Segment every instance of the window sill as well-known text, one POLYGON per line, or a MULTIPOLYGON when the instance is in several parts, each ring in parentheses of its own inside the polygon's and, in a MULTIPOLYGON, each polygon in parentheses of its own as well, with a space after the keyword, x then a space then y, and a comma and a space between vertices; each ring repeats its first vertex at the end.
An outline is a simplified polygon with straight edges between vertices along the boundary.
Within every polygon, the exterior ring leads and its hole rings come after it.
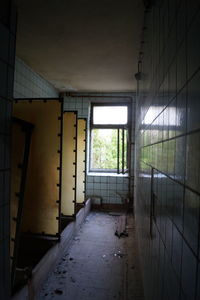
POLYGON ((87 173, 87 176, 100 176, 115 177, 129 177, 129 174, 121 174, 111 173, 97 172, 91 172, 87 173))

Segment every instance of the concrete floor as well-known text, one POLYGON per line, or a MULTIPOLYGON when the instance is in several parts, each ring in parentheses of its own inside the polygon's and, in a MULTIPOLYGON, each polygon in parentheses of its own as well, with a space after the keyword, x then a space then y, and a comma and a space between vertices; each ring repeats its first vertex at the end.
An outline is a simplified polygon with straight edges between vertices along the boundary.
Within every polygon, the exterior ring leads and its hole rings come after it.
POLYGON ((92 212, 87 218, 71 245, 66 251, 54 270, 44 284, 40 294, 37 299, 85 300, 109 300, 113 299, 120 300, 143 300, 143 295, 137 248, 135 237, 134 221, 132 216, 127 216, 127 227, 128 237, 119 238, 114 235, 116 228, 116 224, 118 216, 114 216, 104 213, 92 212))

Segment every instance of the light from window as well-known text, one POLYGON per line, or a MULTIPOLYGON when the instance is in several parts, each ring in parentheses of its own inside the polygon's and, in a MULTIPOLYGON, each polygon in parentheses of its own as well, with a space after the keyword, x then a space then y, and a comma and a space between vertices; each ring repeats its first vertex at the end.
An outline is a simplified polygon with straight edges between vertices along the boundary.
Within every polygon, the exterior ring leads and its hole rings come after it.
POLYGON ((143 124, 148 125, 152 124, 152 123, 161 112, 165 109, 166 109, 167 114, 165 115, 163 120, 162 125, 171 126, 180 126, 180 118, 179 114, 177 117, 176 108, 177 107, 174 107, 170 106, 166 108, 163 106, 150 106, 144 118, 143 123, 143 124))
POLYGON ((93 124, 108 124, 106 125, 115 124, 115 125, 122 124, 127 124, 128 117, 127 115, 128 111, 127 110, 127 106, 94 106, 93 109, 93 124))
POLYGON ((109 172, 113 173, 123 174, 128 172, 128 129, 128 105, 108 105, 94 104, 92 106, 91 115, 90 130, 91 134, 90 145, 90 171, 95 172, 109 172))

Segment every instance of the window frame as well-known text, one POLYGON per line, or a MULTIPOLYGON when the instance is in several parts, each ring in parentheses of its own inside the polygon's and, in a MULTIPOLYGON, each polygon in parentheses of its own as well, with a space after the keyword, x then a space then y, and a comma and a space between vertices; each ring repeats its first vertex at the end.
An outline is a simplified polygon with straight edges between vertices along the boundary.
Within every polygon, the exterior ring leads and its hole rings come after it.
MULTIPOLYGON (((130 127, 131 121, 131 103, 126 101, 127 102, 111 102, 91 103, 90 121, 89 144, 89 173, 100 173, 98 174, 104 173, 109 174, 109 173, 121 175, 124 175, 129 173, 130 165, 130 131, 131 125, 130 127), (115 169, 93 169, 91 165, 92 161, 91 156, 92 158, 92 130, 94 129, 116 129, 117 131, 118 136, 117 149, 118 153, 117 168, 115 169), (101 107, 110 106, 116 107, 119 106, 126 106, 127 108, 127 123, 125 124, 94 124, 93 121, 93 115, 94 107, 96 106, 103 106, 101 107), (125 169, 124 163, 122 163, 122 167, 120 170, 119 165, 119 156, 120 158, 119 151, 120 144, 119 139, 119 130, 122 129, 122 133, 124 136, 124 130, 127 130, 127 143, 126 152, 127 168, 125 169)), ((123 151, 122 154, 122 159, 123 161, 125 151, 123 151)), ((123 142, 122 144, 124 144, 124 139, 123 137, 123 142)), ((122 145, 123 149, 125 147, 122 145)))

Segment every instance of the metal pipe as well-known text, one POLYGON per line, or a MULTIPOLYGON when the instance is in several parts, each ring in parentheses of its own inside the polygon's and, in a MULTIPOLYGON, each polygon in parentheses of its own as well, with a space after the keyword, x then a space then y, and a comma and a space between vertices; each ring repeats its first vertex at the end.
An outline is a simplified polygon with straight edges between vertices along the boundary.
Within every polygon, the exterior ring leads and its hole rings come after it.
MULTIPOLYGON (((187 189, 197 195, 200 196, 200 192, 197 191, 192 188, 184 183, 181 182, 174 178, 173 178, 168 174, 154 167, 153 166, 154 170, 155 170, 159 173, 163 174, 166 177, 173 181, 182 186, 186 189, 187 189)), ((142 162, 150 167, 152 167, 151 165, 146 162, 142 160, 141 160, 142 162)))
POLYGON ((152 240, 153 236, 153 219, 154 211, 153 213, 154 207, 153 209, 154 203, 153 205, 154 199, 153 185, 154 173, 154 168, 152 168, 151 171, 151 195, 150 210, 150 236, 152 240))
POLYGON ((131 96, 121 95, 123 96, 115 95, 117 96, 111 95, 81 95, 69 94, 65 96, 75 97, 90 98, 119 98, 124 99, 122 98, 130 99, 131 102, 132 98, 131 96))
POLYGON ((117 131, 117 173, 119 174, 120 173, 119 166, 119 160, 120 150, 120 146, 119 137, 120 139, 119 128, 117 131))
POLYGON ((124 127, 122 130, 122 174, 124 174, 124 154, 125 148, 124 145, 125 147, 124 142, 124 127))
POLYGON ((33 101, 38 100, 42 101, 53 100, 61 100, 62 102, 62 98, 59 97, 55 98, 57 97, 51 98, 52 97, 46 98, 41 97, 39 98, 13 98, 14 101, 20 101, 35 100, 33 101))

